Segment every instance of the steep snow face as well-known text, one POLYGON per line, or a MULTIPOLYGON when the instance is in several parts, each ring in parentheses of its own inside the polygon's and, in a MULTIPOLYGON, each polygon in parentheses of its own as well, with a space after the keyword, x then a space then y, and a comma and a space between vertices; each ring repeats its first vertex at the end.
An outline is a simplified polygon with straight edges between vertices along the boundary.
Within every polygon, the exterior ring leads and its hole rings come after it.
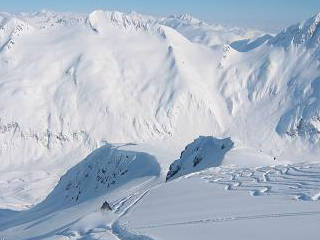
POLYGON ((166 180, 170 180, 190 173, 195 172, 212 167, 220 166, 226 152, 227 152, 232 148, 234 144, 230 138, 222 139, 218 139, 211 137, 200 137, 192 143, 186 146, 185 150, 181 154, 180 158, 171 164, 169 171, 167 175, 166 180))
MULTIPOLYGON (((224 73, 220 86, 221 92, 226 100, 230 113, 235 117, 230 129, 225 135, 231 136, 235 139, 241 139, 242 143, 283 159, 301 158, 304 154, 312 152, 318 152, 317 142, 319 141, 319 98, 318 94, 319 90, 318 79, 319 75, 318 44, 313 47, 308 43, 303 44, 277 45, 272 44, 279 36, 268 39, 258 39, 249 44, 230 44, 233 48, 227 52, 225 60, 220 63, 224 73)), ((311 23, 316 23, 317 15, 299 26, 314 28, 311 23)), ((288 38, 291 34, 286 32, 288 38)), ((315 154, 313 160, 317 159, 315 154)))
POLYGON ((121 150, 114 146, 109 145, 105 145, 92 153, 80 163, 69 170, 66 174, 62 176, 57 186, 56 187, 42 204, 53 204, 56 206, 65 207, 81 203, 82 202, 97 197, 106 193, 109 191, 133 180, 156 177, 160 175, 160 168, 158 163, 154 157, 146 153, 121 150))

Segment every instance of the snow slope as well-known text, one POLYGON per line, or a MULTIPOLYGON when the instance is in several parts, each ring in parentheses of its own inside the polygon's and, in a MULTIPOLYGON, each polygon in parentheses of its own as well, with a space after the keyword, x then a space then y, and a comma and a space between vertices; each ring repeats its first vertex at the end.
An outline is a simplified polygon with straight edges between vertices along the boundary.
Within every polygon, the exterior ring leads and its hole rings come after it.
POLYGON ((183 178, 178 181, 172 181, 157 188, 150 191, 137 205, 133 207, 129 213, 122 218, 123 227, 128 231, 132 232, 136 235, 144 236, 148 239, 210 239, 214 238, 223 239, 287 239, 316 238, 317 234, 317 226, 320 219, 320 214, 317 202, 311 202, 291 201, 284 199, 281 195, 259 196, 251 197, 248 192, 226 191, 220 186, 215 184, 209 184, 197 176, 193 176, 187 179, 183 178))
POLYGON ((46 236, 51 237, 51 231, 57 232, 57 228, 64 228, 68 225, 77 228, 94 228, 96 224, 104 226, 106 220, 113 221, 122 214, 131 203, 131 201, 138 201, 142 192, 159 181, 160 168, 155 158, 150 154, 139 152, 122 150, 123 146, 117 146, 105 145, 92 153, 80 163, 71 169, 62 177, 57 185, 44 201, 29 210, 8 214, 9 217, 1 218, 1 214, 7 214, 0 209, 0 231, 4 233, 5 238, 12 239, 42 239, 46 236), (114 212, 105 216, 100 212, 100 208, 105 200, 109 201, 114 212), (88 218, 91 220, 87 223, 83 218, 88 218))
POLYGON ((279 166, 254 169, 216 168, 179 178, 165 183, 153 177, 133 178, 128 182, 124 182, 103 195, 75 204, 66 205, 62 209, 58 198, 57 203, 50 198, 34 208, 20 213, 11 213, 10 217, 0 218, 0 233, 7 239, 141 239, 210 239, 215 236, 224 239, 281 239, 285 238, 298 239, 302 237, 313 238, 317 237, 320 212, 318 207, 319 191, 319 165, 299 164, 301 165, 279 166), (101 205, 107 199, 114 210, 105 212, 100 210, 101 205), (318 193, 312 198, 308 198, 312 193, 311 189, 318 193), (300 200, 294 200, 298 196, 300 200))

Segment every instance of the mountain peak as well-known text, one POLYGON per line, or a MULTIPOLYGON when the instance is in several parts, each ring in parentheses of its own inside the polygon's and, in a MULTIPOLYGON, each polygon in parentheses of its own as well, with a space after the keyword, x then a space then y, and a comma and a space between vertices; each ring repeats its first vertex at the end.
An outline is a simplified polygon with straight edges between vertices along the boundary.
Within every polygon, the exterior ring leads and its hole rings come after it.
POLYGON ((102 30, 103 26, 101 26, 105 23, 110 23, 114 25, 123 29, 130 30, 147 30, 151 28, 155 23, 154 19, 151 17, 146 16, 139 14, 135 12, 125 13, 117 11, 109 11, 97 10, 89 14, 88 20, 93 29, 96 31, 102 30))
POLYGON ((181 14, 183 15, 176 16, 176 18, 182 21, 194 24, 199 24, 203 22, 197 18, 196 18, 191 15, 186 13, 187 14, 181 14))
POLYGON ((282 46, 287 47, 291 45, 291 44, 298 45, 304 44, 308 47, 314 47, 318 44, 320 43, 320 13, 319 13, 314 16, 300 23, 291 26, 285 29, 277 35, 276 34, 275 38, 270 41, 271 44, 278 46, 282 46))

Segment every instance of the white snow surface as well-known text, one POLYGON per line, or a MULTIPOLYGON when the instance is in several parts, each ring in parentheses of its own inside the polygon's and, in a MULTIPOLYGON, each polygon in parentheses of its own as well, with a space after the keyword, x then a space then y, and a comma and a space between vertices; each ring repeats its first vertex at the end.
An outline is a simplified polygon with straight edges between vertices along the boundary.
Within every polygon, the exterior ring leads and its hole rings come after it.
POLYGON ((287 239, 316 238, 320 213, 318 209, 320 194, 319 175, 320 103, 320 33, 319 14, 301 23, 291 26, 274 36, 258 31, 208 24, 189 15, 162 17, 145 16, 134 12, 126 13, 98 10, 89 14, 59 13, 48 11, 14 14, 0 12, 0 239, 213 239, 287 239), (100 211, 103 201, 111 203, 112 211, 100 211))

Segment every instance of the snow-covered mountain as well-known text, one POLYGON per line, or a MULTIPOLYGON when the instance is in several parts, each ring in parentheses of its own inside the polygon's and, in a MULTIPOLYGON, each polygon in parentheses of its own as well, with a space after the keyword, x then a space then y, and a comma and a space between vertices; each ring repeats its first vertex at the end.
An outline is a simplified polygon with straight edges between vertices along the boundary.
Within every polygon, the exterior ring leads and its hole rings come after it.
MULTIPOLYGON (((198 172, 202 179, 227 185, 226 190, 248 188, 254 196, 269 194, 282 195, 281 186, 298 200, 319 200, 316 182, 318 167, 294 165, 260 168, 256 172, 247 168, 269 165, 319 162, 320 118, 320 57, 319 44, 320 14, 289 28, 274 36, 257 31, 230 28, 206 23, 189 15, 162 17, 145 16, 134 12, 126 13, 97 10, 89 14, 58 13, 47 11, 20 14, 0 13, 0 208, 12 210, 0 211, 0 230, 13 239, 17 236, 27 239, 41 239, 52 236, 48 232, 72 238, 80 225, 88 226, 88 218, 104 220, 96 211, 104 200, 110 201, 116 215, 105 230, 122 239, 151 239, 127 231, 120 220, 126 214, 142 219, 152 215, 139 205, 136 212, 129 212, 145 196, 150 194, 146 201, 147 206, 155 202, 161 212, 161 199, 174 202, 173 206, 185 211, 177 202, 181 203, 180 194, 192 200, 195 196, 186 194, 187 183, 197 189, 199 198, 205 193, 200 190, 204 186, 188 174, 198 172), (305 179, 308 183, 291 180, 292 176, 305 179), (170 181, 181 176, 192 180, 170 181), (230 166, 246 168, 239 170, 228 170, 230 166), (20 213, 13 211, 32 208, 20 213)), ((176 220, 194 224, 189 218, 178 214, 176 220)), ((87 235, 94 234, 93 228, 85 231, 87 235)), ((205 201, 203 211, 212 204, 205 201)), ((312 204, 305 209, 315 209, 312 204)), ((168 207, 167 212, 174 212, 168 207)))
POLYGON ((320 21, 320 13, 305 21, 289 27, 285 29, 280 33, 272 40, 270 42, 274 45, 279 46, 288 47, 292 44, 299 45, 305 45, 305 46, 310 48, 319 47, 320 39, 319 25, 320 21))
POLYGON ((92 151, 108 142, 114 143, 141 142, 173 142, 177 151, 200 135, 212 135, 216 137, 232 137, 239 148, 246 147, 265 153, 272 158, 276 156, 285 161, 291 161, 308 153, 311 159, 318 153, 319 127, 319 86, 318 37, 319 19, 318 15, 302 23, 288 28, 274 37, 267 35, 260 36, 255 40, 246 40, 250 34, 243 31, 231 31, 233 36, 223 33, 230 31, 220 26, 211 25, 187 15, 159 18, 132 13, 111 12, 98 10, 86 15, 43 11, 31 14, 17 14, 1 13, 0 41, 1 45, 0 58, 0 126, 1 130, 0 149, 3 163, 1 169, 19 169, 35 162, 40 169, 59 163, 68 169, 92 151))
POLYGON ((178 16, 174 15, 160 19, 159 23, 170 27, 174 29, 184 35, 189 41, 206 45, 212 47, 217 47, 220 45, 229 44, 240 39, 245 39, 254 38, 258 37, 264 33, 260 31, 248 29, 244 29, 233 27, 228 27, 216 24, 209 24, 194 17, 188 14, 178 16))

